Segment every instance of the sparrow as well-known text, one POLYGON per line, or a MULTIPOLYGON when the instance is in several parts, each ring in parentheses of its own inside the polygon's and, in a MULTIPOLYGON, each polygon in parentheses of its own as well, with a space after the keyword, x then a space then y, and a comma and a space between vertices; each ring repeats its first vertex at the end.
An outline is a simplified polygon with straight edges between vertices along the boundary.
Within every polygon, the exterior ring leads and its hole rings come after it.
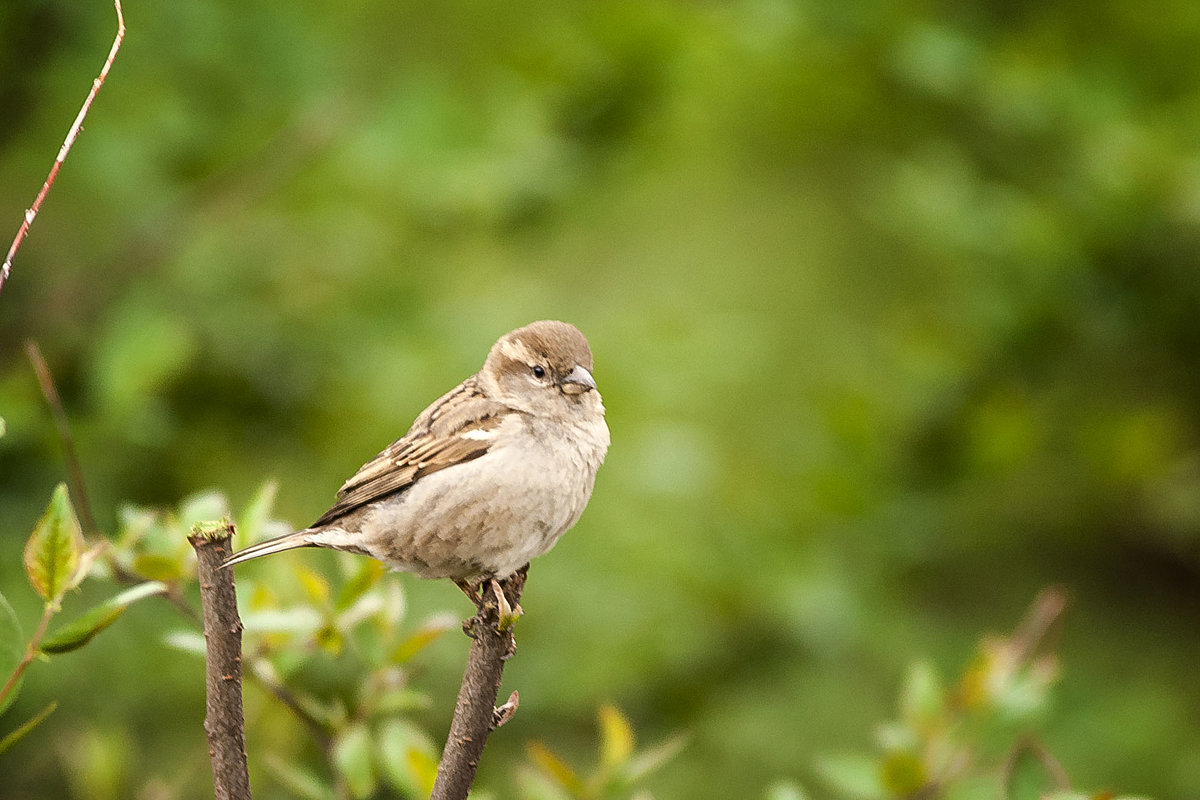
POLYGON ((479 606, 484 582, 490 582, 502 609, 509 608, 497 583, 548 550, 579 519, 592 494, 595 478, 611 442, 604 407, 592 374, 593 358, 586 338, 575 326, 559 321, 538 321, 504 335, 493 345, 481 369, 422 411, 406 434, 361 467, 338 491, 334 505, 307 528, 247 547, 223 562, 226 567, 265 555, 303 547, 323 547, 371 556, 393 569, 432 579, 450 578, 479 606))

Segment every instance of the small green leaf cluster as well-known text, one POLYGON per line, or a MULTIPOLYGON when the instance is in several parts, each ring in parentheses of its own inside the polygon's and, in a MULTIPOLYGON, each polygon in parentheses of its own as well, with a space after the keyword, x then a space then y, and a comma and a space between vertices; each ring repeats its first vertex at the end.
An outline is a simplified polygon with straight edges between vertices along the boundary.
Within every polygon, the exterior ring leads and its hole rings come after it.
MULTIPOLYGON (((685 737, 679 733, 658 744, 642 750, 636 750, 634 730, 628 719, 614 706, 606 705, 598 710, 599 743, 597 760, 587 773, 574 768, 541 741, 533 741, 527 747, 528 763, 518 770, 518 783, 524 800, 611 800, 628 797, 645 778, 673 758, 685 746, 685 737)), ((650 800, 651 794, 642 790, 633 795, 639 800, 650 800)))
POLYGON ((877 754, 827 754, 817 761, 818 776, 837 796, 855 800, 1120 800, 1109 792, 1094 794, 1072 792, 1064 769, 1029 731, 1047 707, 1050 689, 1060 674, 1056 655, 1044 651, 1046 635, 1063 609, 1063 596, 1056 590, 1047 590, 1037 599, 1026 620, 1011 637, 986 637, 958 679, 947 684, 929 662, 919 660, 910 666, 900 693, 897 718, 877 727, 877 754))
MULTIPOLYGON (((271 705, 283 704, 312 735, 325 758, 316 766, 306 759, 264 755, 262 761, 274 781, 291 796, 320 800, 337 797, 368 798, 384 790, 410 797, 429 796, 436 770, 438 752, 434 740, 411 719, 412 712, 430 707, 430 699, 412 685, 411 660, 459 621, 447 614, 436 614, 410 625, 401 584, 377 561, 339 553, 332 576, 310 567, 311 560, 284 556, 264 560, 238 573, 238 597, 243 626, 243 667, 251 691, 246 695, 251 738, 255 736, 254 723, 271 705)), ((228 514, 228 503, 215 492, 191 498, 177 516, 144 509, 126 509, 123 541, 118 548, 124 570, 178 581, 192 574, 193 562, 181 521, 215 518, 228 514)), ((235 548, 292 529, 271 517, 276 485, 267 482, 238 516, 235 548)), ((167 633, 165 645, 203 658, 204 638, 193 623, 167 633)))
MULTIPOLYGON (((338 554, 331 575, 312 569, 308 560, 283 555, 239 575, 245 674, 252 687, 249 720, 265 719, 268 707, 282 705, 309 731, 323 758, 317 762, 268 752, 260 762, 287 795, 312 800, 385 796, 426 797, 436 777, 438 745, 415 717, 432 703, 414 682, 414 659, 459 621, 448 613, 410 620, 401 584, 377 561, 338 554)), ((1073 791, 1063 768, 1030 732, 1044 712, 1059 672, 1057 658, 1045 645, 1065 605, 1063 593, 1050 589, 1038 598, 1025 621, 1008 637, 986 637, 959 677, 947 682, 929 662, 919 660, 910 666, 900 693, 896 718, 877 727, 877 753, 828 754, 817 761, 817 773, 832 793, 849 800, 1136 800, 1073 791)), ((87 541, 65 485, 59 485, 24 547, 23 564, 30 589, 41 598, 44 612, 28 640, 14 608, 0 595, 0 716, 10 707, 29 665, 85 646, 136 602, 158 595, 171 599, 189 625, 166 634, 166 646, 203 657, 205 649, 196 608, 185 598, 195 583, 195 556, 186 538, 196 520, 231 517, 229 502, 218 491, 193 495, 173 509, 123 507, 115 537, 87 541), (74 590, 88 577, 122 587, 61 625, 50 625, 74 590)), ((586 769, 573 766, 541 740, 526 745, 527 760, 514 773, 522 800, 651 800, 641 784, 685 747, 682 734, 639 750, 631 722, 615 706, 599 708, 597 757, 586 769)), ((265 483, 239 515, 238 545, 290 530, 271 516, 276 487, 265 483)), ((57 709, 53 702, 0 736, 0 754, 19 742, 57 709)), ((805 800, 801 787, 782 781, 767 788, 766 800, 805 800)))
MULTIPOLYGON (((414 683, 415 660, 443 634, 460 626, 458 618, 445 612, 411 620, 401 582, 377 561, 338 553, 329 575, 312 568, 312 560, 285 556, 265 560, 238 575, 249 737, 279 737, 277 708, 286 708, 294 718, 291 730, 305 729, 322 758, 305 757, 304 738, 285 733, 279 746, 263 747, 257 761, 286 795, 312 800, 382 796, 429 797, 436 776, 439 745, 414 717, 433 703, 414 683)), ((180 626, 164 634, 164 646, 203 658, 206 649, 195 596, 196 558, 187 536, 206 519, 237 519, 234 549, 292 529, 271 515, 277 486, 268 481, 236 515, 224 495, 213 490, 190 496, 173 508, 122 507, 114 536, 87 542, 65 486, 56 488, 23 553, 29 585, 43 600, 44 612, 34 634, 26 641, 19 618, 0 594, 0 679, 8 677, 0 696, 1 715, 19 691, 23 673, 33 662, 81 648, 114 623, 133 604, 151 596, 165 596, 179 613, 180 626), (114 585, 116 592, 57 627, 50 624, 72 592, 86 578, 114 585)), ((523 797, 600 799, 630 796, 640 782, 683 748, 681 736, 639 752, 630 722, 613 706, 599 711, 599 761, 586 773, 574 770, 540 741, 528 745, 529 762, 518 767, 515 778, 523 797)), ((31 732, 58 707, 55 702, 0 736, 0 754, 31 732)))
MULTIPOLYGON (((43 600, 43 612, 31 637, 26 640, 18 617, 5 596, 0 593, 0 679, 4 680, 0 693, 0 716, 5 712, 19 693, 25 672, 35 660, 72 651, 85 645, 97 634, 114 623, 133 602, 168 591, 167 585, 156 581, 138 581, 135 585, 84 611, 69 622, 51 630, 50 623, 60 611, 67 595, 98 570, 100 559, 109 550, 105 542, 86 543, 65 483, 59 484, 53 492, 47 510, 35 526, 24 548, 23 563, 29 586, 43 600)), ((10 748, 32 731, 58 707, 52 702, 42 710, 0 738, 0 754, 10 748)))

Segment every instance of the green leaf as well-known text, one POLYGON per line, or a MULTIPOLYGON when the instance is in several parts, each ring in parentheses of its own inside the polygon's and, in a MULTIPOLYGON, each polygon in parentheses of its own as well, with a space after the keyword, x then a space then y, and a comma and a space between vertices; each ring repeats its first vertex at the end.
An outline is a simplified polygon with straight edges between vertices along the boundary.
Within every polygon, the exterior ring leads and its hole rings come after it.
POLYGON ((47 707, 25 723, 7 735, 0 739, 0 754, 2 754, 18 742, 35 728, 57 709, 57 702, 51 702, 47 707))
POLYGON ((135 558, 132 565, 133 572, 139 576, 156 581, 173 582, 179 579, 185 570, 181 559, 170 556, 155 554, 142 554, 135 558))
POLYGON ((601 735, 600 753, 602 765, 608 768, 614 768, 624 764, 632 755, 634 748, 634 732, 626 717, 617 709, 610 705, 602 705, 598 713, 601 735))
POLYGON ((93 638, 96 634, 113 623, 124 612, 124 607, 111 607, 105 604, 94 608, 72 621, 50 633, 43 640, 40 648, 43 653, 52 654, 61 654, 80 648, 93 638))
POLYGON ((194 631, 178 630, 167 633, 162 640, 164 645, 177 651, 205 658, 206 654, 206 644, 203 634, 194 631))
POLYGON ((343 731, 333 743, 332 760, 337 771, 345 781, 352 797, 359 799, 368 797, 375 791, 376 779, 371 756, 371 739, 368 730, 361 724, 355 724, 343 731))
POLYGON ((278 483, 274 480, 268 480, 262 484, 249 503, 237 517, 238 523, 235 541, 236 549, 241 549, 248 543, 256 542, 263 538, 263 531, 271 520, 271 516, 278 489, 278 483))
POLYGON ((534 763, 543 774, 556 782, 573 795, 577 796, 583 793, 586 787, 578 774, 544 744, 539 741, 532 741, 527 746, 527 753, 534 763))
MULTIPOLYGON (((1002 796, 995 776, 985 770, 981 770, 976 774, 967 774, 945 782, 939 786, 945 791, 941 800, 1002 800, 1002 796)), ((1089 798, 1086 800, 1100 800, 1097 798, 1089 798)))
POLYGON ((181 502, 178 512, 178 518, 183 524, 184 528, 190 529, 193 524, 203 520, 217 520, 231 516, 231 510, 227 499, 222 492, 215 490, 210 490, 191 495, 181 502))
POLYGON ((906 750, 913 751, 919 749, 923 741, 931 735, 928 729, 917 730, 913 725, 897 721, 888 721, 877 725, 874 734, 878 748, 884 752, 890 752, 906 750))
POLYGON ((40 647, 41 651, 48 654, 59 654, 74 650, 86 644, 98 633, 113 623, 133 603, 143 598, 163 593, 169 588, 161 582, 147 582, 130 588, 47 635, 43 640, 40 647))
POLYGON ((527 765, 521 765, 517 771, 517 780, 520 787, 520 797, 524 800, 571 800, 571 796, 556 782, 537 769, 527 765))
POLYGON ((419 710, 425 710, 430 708, 432 704, 428 695, 413 689, 399 688, 382 692, 373 702, 372 712, 377 715, 401 714, 419 710))
POLYGON ((118 549, 126 549, 131 548, 153 527, 160 524, 159 516, 157 512, 151 509, 126 504, 121 506, 118 513, 118 533, 116 540, 118 549))
POLYGON ((119 561, 140 577, 150 580, 159 580, 169 583, 177 581, 191 570, 194 559, 194 552, 187 540, 191 526, 182 526, 174 516, 165 514, 158 510, 125 505, 121 510, 119 532, 115 551, 119 561))
POLYGON ((900 709, 903 720, 918 730, 924 731, 940 717, 945 707, 945 693, 934 667, 926 661, 919 661, 910 666, 900 695, 900 709))
POLYGON ((780 782, 771 785, 767 790, 765 796, 765 800, 806 800, 806 796, 802 789, 796 784, 789 782, 780 782))
POLYGON ((6 432, 6 424, 4 418, 0 416, 0 437, 4 436, 6 432))
POLYGON ((888 793, 882 784, 879 765, 876 760, 868 756, 855 754, 838 754, 821 757, 816 763, 818 775, 837 793, 857 800, 883 800, 888 793))
POLYGON ((128 606, 140 600, 167 592, 169 587, 159 582, 152 582, 139 584, 129 588, 110 599, 107 603, 128 606))
POLYGON ((378 750, 379 762, 384 779, 407 797, 427 797, 431 794, 437 766, 435 744, 425 731, 408 721, 393 718, 380 726, 378 736, 378 750))
POLYGON ((624 778, 628 783, 633 784, 660 768, 678 754, 687 745, 687 736, 683 734, 677 734, 663 742, 636 755, 629 761, 624 771, 624 778))
POLYGON ((333 625, 326 625, 318 629, 314 638, 317 645, 322 651, 336 658, 341 654, 346 645, 346 636, 333 625))
POLYGON ((287 790, 289 795, 306 800, 335 800, 335 792, 317 776, 296 763, 267 753, 265 762, 268 769, 279 783, 287 790))
POLYGON ((272 634, 279 633, 297 636, 308 636, 313 634, 323 626, 324 622, 320 614, 314 609, 304 606, 297 606, 293 608, 281 609, 269 609, 258 611, 248 611, 242 615, 244 629, 247 633, 260 634, 272 634))
POLYGON ((297 562, 294 571, 300 585, 308 599, 312 604, 320 608, 326 608, 330 605, 331 589, 328 581, 321 575, 297 562))
POLYGON ((415 632, 404 640, 392 651, 390 659, 392 663, 403 664, 407 662, 446 632, 458 627, 459 623, 453 615, 441 614, 430 618, 415 632))
POLYGON ((927 778, 924 765, 916 755, 910 752, 900 751, 887 755, 880 767, 880 778, 888 791, 893 795, 903 797, 916 794, 925 786, 927 778))
POLYGON ((1006 718, 1012 720, 1022 720, 1043 710, 1046 704, 1051 686, 1057 674, 1052 662, 1043 662, 1031 667, 1015 675, 1005 684, 1000 687, 995 699, 999 712, 1006 718))
MULTIPOLYGON (((0 592, 0 686, 4 683, 22 661, 25 653, 25 639, 17 615, 5 597, 0 592)), ((9 706, 18 693, 21 682, 17 682, 4 700, 0 700, 0 715, 9 706)))
POLYGON ((386 567, 380 562, 374 559, 359 559, 361 565, 352 578, 343 585, 338 594, 335 604, 336 610, 340 612, 349 609, 355 602, 378 582, 386 572, 386 567))
POLYGON ((379 591, 383 599, 383 604, 377 616, 378 623, 384 626, 385 630, 392 631, 398 631, 405 618, 406 612, 406 597, 400 582, 396 580, 390 580, 383 583, 380 587, 379 591))
POLYGON ((407 753, 407 760, 411 771, 416 777, 419 782, 421 796, 432 794, 437 775, 438 761, 428 752, 416 749, 410 749, 407 753))
POLYGON ((65 592, 72 587, 83 546, 81 528, 71 503, 65 484, 60 483, 55 489, 46 512, 37 524, 27 543, 24 553, 24 564, 30 583, 38 594, 48 603, 57 604, 65 592))

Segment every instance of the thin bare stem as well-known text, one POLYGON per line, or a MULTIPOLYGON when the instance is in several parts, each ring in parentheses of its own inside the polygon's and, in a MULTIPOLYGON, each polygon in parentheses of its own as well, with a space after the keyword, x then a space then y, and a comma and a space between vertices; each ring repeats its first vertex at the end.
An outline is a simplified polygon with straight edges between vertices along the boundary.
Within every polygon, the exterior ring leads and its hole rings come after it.
POLYGON ((300 699, 283 684, 274 677, 265 657, 252 657, 248 663, 249 670, 247 674, 306 725, 317 740, 323 750, 328 752, 334 741, 329 727, 306 709, 300 699))
MULTIPOLYGON (((471 788, 482 752, 491 731, 511 718, 518 701, 515 693, 502 708, 495 708, 505 662, 516 650, 510 621, 502 626, 499 604, 491 600, 491 593, 486 588, 476 616, 467 623, 467 631, 473 639, 452 722, 430 800, 464 800, 471 788)), ((513 607, 517 606, 524 587, 528 565, 500 583, 504 597, 513 607)))
POLYGON ((25 653, 13 672, 9 677, 0 691, 0 706, 4 701, 17 684, 28 667, 37 658, 41 641, 44 636, 50 620, 58 609, 56 603, 47 602, 37 628, 33 636, 27 644, 25 653))
POLYGON ((1054 585, 1039 592, 1027 613, 1010 639, 1011 647, 1011 657, 1014 668, 1026 662, 1039 652, 1045 650, 1062 617, 1068 603, 1068 594, 1064 588, 1054 585))
POLYGON ((1025 755, 1034 759, 1052 781, 1055 792, 1067 792, 1071 789, 1070 779, 1062 765, 1041 742, 1032 737, 1026 736, 1021 739, 1009 754, 1003 768, 1004 797, 1011 798, 1015 796, 1016 773, 1020 762, 1025 755))
POLYGON ((77 137, 82 130, 83 122, 94 100, 108 75, 123 41, 126 31, 121 4, 121 0, 114 0, 118 26, 116 34, 108 55, 64 141, 45 181, 33 203, 26 211, 22 222, 3 262, 0 266, 0 292, 10 275, 12 263, 58 173, 77 137))
POLYGON ((69 421, 52 375, 36 341, 26 339, 25 346, 27 355, 35 372, 41 390, 53 417, 63 449, 71 485, 71 493, 77 502, 77 507, 85 533, 93 536, 98 530, 88 496, 81 466, 75 445, 69 421))

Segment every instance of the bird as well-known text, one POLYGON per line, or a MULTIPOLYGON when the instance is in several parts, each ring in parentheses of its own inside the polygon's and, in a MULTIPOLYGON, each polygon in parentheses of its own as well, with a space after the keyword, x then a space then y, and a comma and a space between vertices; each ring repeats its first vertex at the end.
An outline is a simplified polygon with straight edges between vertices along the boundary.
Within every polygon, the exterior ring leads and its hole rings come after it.
POLYGON ((611 441, 603 403, 593 375, 593 358, 587 339, 573 324, 543 319, 502 335, 491 348, 480 370, 425 408, 405 434, 365 464, 342 485, 331 508, 308 527, 243 548, 223 562, 226 567, 274 553, 305 547, 323 547, 371 556, 396 570, 431 579, 452 579, 479 607, 488 582, 503 613, 512 611, 497 583, 549 550, 583 513, 611 441))

